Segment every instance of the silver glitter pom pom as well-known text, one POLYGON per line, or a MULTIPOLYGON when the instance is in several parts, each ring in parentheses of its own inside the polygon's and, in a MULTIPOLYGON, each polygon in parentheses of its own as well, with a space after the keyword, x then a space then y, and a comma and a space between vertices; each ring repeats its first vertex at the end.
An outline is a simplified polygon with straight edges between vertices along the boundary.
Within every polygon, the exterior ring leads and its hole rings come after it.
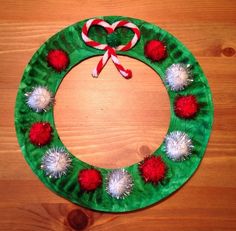
POLYGON ((176 91, 182 90, 187 86, 193 81, 192 77, 192 73, 190 69, 190 65, 189 64, 187 65, 179 63, 180 64, 172 64, 171 66, 167 68, 166 73, 166 84, 170 86, 171 90, 176 91))
POLYGON ((34 88, 33 87, 32 91, 25 94, 26 98, 26 102, 28 106, 37 112, 46 111, 47 111, 54 102, 54 98, 52 94, 46 87, 39 86, 34 88))
POLYGON ((113 197, 117 199, 122 199, 130 194, 131 191, 133 186, 133 181, 131 175, 124 169, 117 169, 110 172, 107 177, 106 191, 113 197))
POLYGON ((68 169, 71 165, 71 159, 69 155, 65 150, 64 148, 60 147, 56 147, 48 150, 45 154, 42 159, 42 163, 41 168, 45 171, 46 175, 50 177, 51 178, 59 178, 64 175, 65 175, 68 169))
POLYGON ((165 141, 165 149, 168 157, 173 160, 176 161, 184 160, 184 159, 190 155, 193 147, 192 142, 188 135, 185 133, 181 131, 174 131, 172 132, 166 136, 165 141))

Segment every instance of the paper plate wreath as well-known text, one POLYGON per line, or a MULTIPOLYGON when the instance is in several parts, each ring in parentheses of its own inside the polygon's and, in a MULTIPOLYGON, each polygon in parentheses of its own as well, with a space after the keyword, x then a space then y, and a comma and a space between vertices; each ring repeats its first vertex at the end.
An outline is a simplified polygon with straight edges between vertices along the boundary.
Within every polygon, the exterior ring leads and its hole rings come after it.
MULTIPOLYGON (((25 158, 34 172, 47 187, 65 198, 82 206, 101 211, 116 212, 123 212, 140 209, 159 201, 172 193, 184 184, 191 176, 197 168, 203 156, 211 132, 213 117, 213 107, 211 93, 206 79, 198 63, 191 53, 175 38, 167 32, 156 26, 138 19, 123 17, 108 16, 81 21, 61 31, 44 43, 34 55, 25 70, 18 92, 15 110, 15 123, 18 140, 25 158), (97 77, 110 58, 123 78, 130 79, 132 75, 131 67, 127 70, 119 61, 119 55, 125 55, 139 60, 148 65, 161 77, 169 95, 171 110, 170 124, 167 135, 159 148, 152 154, 139 163, 120 169, 108 169, 91 166, 72 155, 62 143, 56 129, 53 113, 54 97, 59 86, 64 77, 75 65, 88 58, 99 55, 103 56, 92 72, 92 77, 97 77)), ((127 84, 132 80, 127 80, 127 84)))

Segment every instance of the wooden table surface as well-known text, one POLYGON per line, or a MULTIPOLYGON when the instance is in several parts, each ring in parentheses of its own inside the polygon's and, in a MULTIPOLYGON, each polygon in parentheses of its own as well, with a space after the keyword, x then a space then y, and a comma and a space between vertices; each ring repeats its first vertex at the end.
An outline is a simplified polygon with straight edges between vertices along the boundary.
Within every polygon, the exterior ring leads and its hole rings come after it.
MULTIPOLYGON (((202 1, 204 0, 190 1, 179 0, 173 1, 128 0, 110 1, 103 0, 85 1, 68 0, 64 1, 26 1, 1 0, 0 11, 0 196, 0 230, 6 231, 11 230, 34 231, 49 230, 53 231, 68 230, 90 230, 94 231, 115 230, 166 230, 184 231, 199 230, 236 230, 236 97, 236 1, 214 0, 202 1), (44 41, 61 29, 77 21, 100 15, 124 15, 142 19, 158 25, 180 39, 196 56, 206 75, 213 94, 215 110, 214 126, 208 147, 199 169, 187 184, 167 199, 148 208, 136 212, 121 214, 114 214, 95 212, 77 206, 50 192, 34 175, 25 161, 18 145, 14 128, 14 107, 17 90, 25 66, 33 54, 44 41)), ((121 167, 137 162, 159 146, 168 128, 170 111, 167 93, 156 73, 144 64, 129 58, 121 57, 122 63, 133 70, 134 78, 128 82, 121 78, 111 62, 106 66, 99 79, 95 80, 90 77, 90 72, 98 61, 97 57, 85 61, 73 69, 64 80, 56 96, 55 121, 61 138, 70 151, 83 160, 102 167, 121 167)))

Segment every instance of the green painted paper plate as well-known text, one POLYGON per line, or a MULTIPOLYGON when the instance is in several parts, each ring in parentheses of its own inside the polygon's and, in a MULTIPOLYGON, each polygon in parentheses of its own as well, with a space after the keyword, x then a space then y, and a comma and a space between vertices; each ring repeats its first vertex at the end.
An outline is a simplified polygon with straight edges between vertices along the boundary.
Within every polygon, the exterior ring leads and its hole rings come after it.
MULTIPOLYGON (((183 185, 193 174, 196 170, 204 154, 208 141, 212 127, 213 119, 213 106, 211 92, 204 74, 201 68, 195 58, 183 44, 170 34, 157 26, 138 19, 118 16, 105 16, 100 18, 111 24, 120 20, 126 20, 135 24, 139 29, 141 33, 140 41, 130 50, 123 52, 117 52, 118 55, 124 55, 141 61, 151 67, 161 78, 168 92, 171 108, 171 115, 168 133, 172 131, 182 131, 188 134, 192 141, 194 147, 191 156, 185 160, 181 161, 174 161, 168 158, 166 154, 164 140, 160 147, 152 154, 156 156, 161 156, 168 168, 165 178, 161 183, 157 184, 145 183, 139 171, 138 164, 134 164, 125 168, 129 172, 133 179, 134 184, 131 193, 123 199, 117 199, 110 196, 105 189, 106 187, 106 177, 113 169, 109 169, 94 167, 101 172, 103 180, 102 186, 92 192, 83 192, 78 183, 78 173, 83 169, 93 167, 77 158, 65 148, 69 154, 72 160, 72 165, 67 174, 57 179, 49 178, 41 168, 41 164, 42 158, 47 150, 52 147, 65 147, 61 141, 54 122, 53 107, 45 112, 38 113, 29 108, 26 103, 25 94, 30 91, 36 86, 46 86, 55 95, 61 82, 66 74, 76 65, 86 59, 94 56, 103 55, 104 51, 87 46, 82 39, 81 32, 83 26, 87 20, 81 21, 64 29, 56 34, 44 43, 36 52, 26 67, 19 88, 15 108, 15 124, 17 136, 20 146, 26 160, 33 171, 44 184, 50 189, 59 195, 81 206, 96 210, 110 212, 125 212, 140 209, 146 207, 163 199, 171 194, 183 185), (191 64, 193 76, 193 82, 183 90, 177 92, 173 91, 166 85, 165 78, 166 68, 175 63, 191 64), (192 94, 196 96, 201 107, 197 115, 192 119, 188 120, 179 118, 175 115, 173 106, 175 98, 180 95, 187 95, 192 94), (53 137, 51 143, 42 147, 38 147, 32 144, 29 139, 29 131, 32 124, 39 121, 46 121, 50 123, 53 129, 53 137), (154 62, 144 56, 144 47, 146 43, 153 39, 164 40, 167 48, 168 57, 160 62, 154 62), (53 49, 61 49, 67 52, 70 62, 66 70, 57 73, 53 68, 49 67, 46 59, 48 52, 53 49)), ((106 43, 106 31, 102 28, 98 26, 93 26, 90 30, 89 35, 95 41, 106 43)), ((133 31, 121 28, 116 32, 121 34, 122 45, 128 42, 133 36, 133 31)))

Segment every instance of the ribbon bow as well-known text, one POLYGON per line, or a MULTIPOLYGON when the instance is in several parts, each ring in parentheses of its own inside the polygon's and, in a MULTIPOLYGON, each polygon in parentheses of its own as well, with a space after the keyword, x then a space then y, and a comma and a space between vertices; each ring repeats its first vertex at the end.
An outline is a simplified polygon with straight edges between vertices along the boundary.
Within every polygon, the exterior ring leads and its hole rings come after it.
POLYGON ((97 49, 104 50, 106 51, 94 70, 92 72, 92 76, 94 77, 98 77, 98 76, 109 59, 110 58, 111 58, 116 67, 122 76, 128 79, 132 77, 132 73, 130 69, 125 69, 121 64, 117 56, 116 51, 126 51, 130 49, 136 44, 140 37, 140 32, 137 26, 130 22, 122 20, 116 22, 111 25, 105 21, 101 19, 89 19, 84 25, 82 29, 82 38, 86 44, 87 45, 93 47, 97 49), (91 26, 95 26, 93 25, 98 25, 103 27, 107 31, 108 35, 114 32, 116 28, 122 27, 126 27, 131 29, 134 33, 133 39, 128 42, 128 43, 124 45, 120 45, 116 47, 112 47, 107 44, 101 44, 95 41, 94 41, 88 37, 88 33, 91 26))

